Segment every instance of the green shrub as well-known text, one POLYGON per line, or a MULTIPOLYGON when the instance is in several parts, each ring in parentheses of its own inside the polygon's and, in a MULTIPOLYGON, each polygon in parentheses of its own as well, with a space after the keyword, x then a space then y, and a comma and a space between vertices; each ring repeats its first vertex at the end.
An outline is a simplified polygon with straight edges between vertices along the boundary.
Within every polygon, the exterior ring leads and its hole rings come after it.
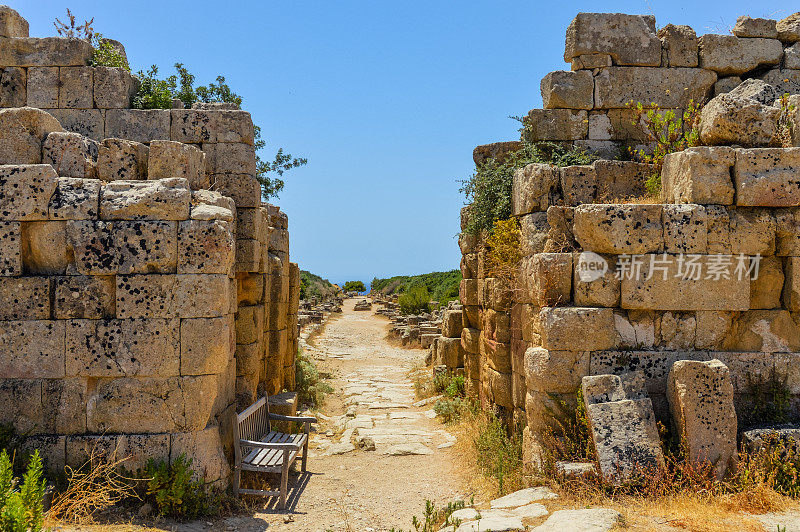
MULTIPOLYGON (((433 501, 426 499, 425 508, 422 519, 420 519, 416 516, 412 516, 412 525, 416 532, 436 532, 451 527, 455 530, 462 523, 458 518, 451 519, 451 515, 458 510, 464 509, 467 506, 463 500, 459 500, 448 502, 446 506, 441 509, 437 509, 433 501)), ((397 529, 393 527, 390 532, 403 532, 403 529, 397 529)), ((470 505, 474 505, 474 500, 471 500, 470 505)))
POLYGON ((434 272, 412 276, 396 276, 384 279, 374 278, 370 285, 371 292, 389 296, 397 293, 406 292, 411 286, 424 285, 433 299, 438 301, 440 306, 446 306, 448 302, 459 298, 459 287, 462 277, 460 270, 452 270, 445 272, 434 272))
POLYGON ((158 79, 158 67, 154 64, 147 72, 139 71, 137 75, 140 81, 140 86, 138 91, 134 97, 132 103, 133 108, 140 109, 168 109, 172 107, 173 95, 173 87, 168 80, 158 79))
POLYGON ((326 395, 334 391, 332 387, 322 379, 314 362, 302 349, 298 349, 298 354, 295 363, 295 383, 299 403, 318 407, 322 405, 326 395))
POLYGON ((344 284, 343 289, 346 292, 366 292, 366 287, 362 281, 349 281, 344 284))
POLYGON ((520 487, 520 472, 522 468, 522 439, 518 431, 514 431, 510 437, 502 421, 492 414, 487 414, 486 419, 479 421, 480 425, 473 441, 477 455, 478 467, 484 475, 496 481, 501 494, 520 487))
MULTIPOLYGON (((533 163, 543 163, 561 166, 591 164, 597 157, 577 148, 566 148, 558 144, 546 142, 532 143, 523 141, 522 147, 517 151, 508 154, 499 160, 492 158, 477 167, 475 173, 467 180, 463 181, 461 192, 465 194, 467 202, 470 206, 466 232, 477 235, 482 230, 490 231, 496 221, 509 219, 512 214, 512 200, 513 178, 515 171, 533 163)), ((526 127, 523 119, 523 136, 526 127)))
POLYGON ((398 298, 398 302, 401 314, 409 315, 425 313, 430 311, 430 294, 425 286, 416 285, 411 287, 398 298))
POLYGON ((103 38, 102 34, 94 34, 91 43, 94 49, 92 56, 89 62, 90 66, 97 67, 111 67, 122 68, 130 72, 130 67, 126 58, 109 40, 103 38))
POLYGON ((147 462, 145 470, 147 478, 147 496, 152 499, 159 514, 179 519, 192 519, 217 514, 212 495, 207 491, 203 482, 197 479, 192 467, 193 460, 182 454, 171 464, 162 460, 156 461, 152 458, 147 462))
POLYGON ((46 482, 43 478, 43 466, 38 451, 34 452, 30 459, 27 470, 23 477, 22 485, 18 488, 19 481, 14 478, 12 464, 7 452, 3 450, 0 454, 0 529, 4 532, 34 532, 42 530, 44 517, 43 506, 43 500, 46 488, 46 482))

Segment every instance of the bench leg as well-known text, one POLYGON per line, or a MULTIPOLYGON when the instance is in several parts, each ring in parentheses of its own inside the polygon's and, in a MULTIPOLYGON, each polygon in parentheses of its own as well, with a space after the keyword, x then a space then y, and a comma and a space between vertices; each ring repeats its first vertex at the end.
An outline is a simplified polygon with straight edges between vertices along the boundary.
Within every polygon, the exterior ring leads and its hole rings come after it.
POLYGON ((308 438, 306 438, 306 440, 304 444, 302 460, 302 465, 301 469, 304 474, 307 470, 307 466, 308 450, 309 445, 308 438))
POLYGON ((283 459, 283 465, 281 477, 280 500, 280 505, 281 509, 286 509, 286 504, 288 492, 288 476, 290 464, 289 463, 289 451, 285 449, 283 459))
POLYGON ((240 479, 241 473, 239 468, 235 466, 234 471, 233 488, 234 496, 238 497, 239 495, 240 483, 240 479))

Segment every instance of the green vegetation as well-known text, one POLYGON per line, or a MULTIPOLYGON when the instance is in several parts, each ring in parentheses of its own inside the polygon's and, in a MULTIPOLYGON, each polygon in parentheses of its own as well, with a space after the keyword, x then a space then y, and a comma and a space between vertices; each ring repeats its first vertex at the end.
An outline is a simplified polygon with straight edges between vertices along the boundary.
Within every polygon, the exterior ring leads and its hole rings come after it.
POLYGON ((452 300, 458 299, 459 286, 462 278, 460 270, 453 270, 445 272, 439 272, 410 276, 397 276, 385 279, 373 278, 371 285, 371 292, 386 296, 406 293, 411 287, 421 286, 426 289, 433 300, 438 301, 441 306, 452 300))
POLYGON ((342 288, 346 292, 366 292, 366 287, 362 281, 347 281, 342 288))
MULTIPOLYGON (((499 160, 492 158, 476 168, 475 173, 468 179, 462 182, 461 192, 465 194, 467 203, 471 205, 466 233, 477 234, 482 230, 490 231, 496 221, 509 219, 512 214, 512 200, 513 178, 515 171, 533 163, 545 163, 560 166, 591 164, 597 157, 575 148, 566 148, 558 144, 548 142, 532 143, 524 141, 519 151, 510 153, 499 160)), ((523 132, 525 127, 523 119, 523 132)))
MULTIPOLYGON (((412 525, 416 532, 436 532, 445 529, 450 529, 455 530, 460 526, 461 520, 457 518, 451 519, 451 515, 458 510, 466 508, 466 503, 462 500, 457 500, 452 502, 448 502, 446 506, 438 510, 433 501, 426 499, 426 506, 421 520, 415 515, 412 519, 412 525)), ((403 529, 397 529, 393 527, 390 532, 403 532, 403 529)), ((474 506, 474 500, 471 500, 470 506, 474 506)))
POLYGON ((473 441, 477 458, 477 464, 480 471, 486 476, 495 480, 500 493, 505 493, 521 488, 522 454, 522 439, 520 431, 514 431, 510 436, 501 420, 491 413, 487 413, 483 417, 479 418, 478 429, 473 441))
POLYGON ((296 391, 298 395, 298 403, 318 407, 322 405, 325 399, 325 395, 334 392, 333 388, 326 382, 320 374, 313 360, 304 353, 303 349, 298 349, 298 354, 295 363, 295 377, 296 391))
POLYGON ((433 388, 436 393, 444 395, 443 398, 436 402, 433 409, 437 416, 441 418, 444 423, 454 423, 460 421, 463 415, 470 413, 477 413, 479 406, 466 398, 465 383, 465 379, 463 375, 456 375, 448 372, 444 372, 435 376, 433 382, 433 388))
POLYGON ((118 67, 130 71, 130 68, 125 57, 117 47, 112 42, 107 39, 103 38, 102 34, 96 32, 92 26, 93 19, 85 21, 80 25, 77 24, 76 17, 67 8, 67 20, 65 23, 56 17, 54 24, 59 35, 68 38, 78 38, 88 41, 94 49, 93 55, 89 62, 89 66, 98 67, 118 67))
POLYGON ((339 287, 333 284, 328 280, 307 271, 300 270, 300 280, 301 288, 300 299, 307 299, 316 298, 319 300, 324 300, 334 296, 340 291, 339 287))
POLYGON ((196 479, 196 475, 192 467, 192 460, 182 453, 171 465, 162 460, 158 461, 150 459, 146 465, 147 489, 147 496, 152 499, 160 515, 183 519, 191 519, 203 516, 214 515, 217 511, 214 499, 202 481, 196 479))
POLYGON ((14 477, 12 463, 5 449, 0 454, 0 529, 4 532, 34 532, 42 530, 44 518, 43 505, 43 499, 45 494, 46 482, 43 478, 43 465, 37 450, 31 457, 21 483, 14 477))
POLYGON ((430 311, 431 307, 431 297, 426 287, 421 285, 414 285, 400 295, 398 299, 398 303, 400 307, 400 312, 405 315, 412 315, 425 313, 430 311))

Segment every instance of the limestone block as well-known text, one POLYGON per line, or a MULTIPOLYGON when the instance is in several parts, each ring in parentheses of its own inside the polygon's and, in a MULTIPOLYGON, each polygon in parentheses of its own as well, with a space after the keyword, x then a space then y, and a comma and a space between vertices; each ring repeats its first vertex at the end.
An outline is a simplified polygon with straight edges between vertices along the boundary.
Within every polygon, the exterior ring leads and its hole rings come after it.
POLYGON ((560 168, 560 182, 564 203, 569 206, 575 206, 585 203, 592 203, 596 196, 598 185, 597 175, 593 166, 583 165, 574 165, 560 168))
POLYGON ((109 109, 106 113, 106 120, 105 137, 119 138, 146 143, 157 139, 166 140, 170 139, 170 110, 155 109, 151 110, 127 109, 109 109))
POLYGON ((207 155, 207 169, 209 173, 220 174, 243 174, 256 175, 255 151, 252 145, 244 143, 221 143, 213 144, 203 144, 203 150, 207 155))
POLYGON ((194 377, 149 378, 126 378, 102 379, 98 381, 96 392, 91 396, 87 405, 87 429, 93 432, 160 433, 177 431, 195 431, 204 429, 208 423, 217 387, 217 376, 200 376, 194 377))
POLYGON ((264 323, 264 305, 255 305, 257 306, 239 307, 236 318, 236 340, 237 344, 248 344, 263 341, 264 323))
POLYGON ((123 68, 113 67, 94 67, 94 107, 101 109, 125 109, 130 107, 132 98, 138 89, 139 83, 136 77, 132 76, 131 73, 123 68))
POLYGON ((679 67, 698 67, 698 40, 695 32, 690 26, 669 24, 658 30, 657 35, 661 40, 663 44, 663 49, 666 54, 666 63, 660 66, 679 67))
POLYGON ((50 318, 50 289, 48 277, 0 277, 0 320, 46 320, 50 318))
POLYGON ((490 159, 494 159, 498 161, 502 161, 506 159, 508 155, 517 151, 522 147, 521 141, 506 141, 477 146, 473 151, 473 160, 477 168, 485 163, 490 159))
POLYGON ((148 146, 138 142, 115 138, 105 138, 99 146, 98 164, 98 177, 104 181, 127 180, 143 180, 148 178, 148 158, 149 150, 148 146))
POLYGON ((174 178, 175 177, 188 179, 191 190, 208 189, 209 181, 205 171, 205 154, 199 149, 193 146, 172 141, 164 140, 155 140, 150 143, 148 159, 148 179, 174 178))
POLYGON ((42 142, 49 132, 62 131, 61 126, 55 118, 44 111, 28 107, 14 108, 0 109, 0 164, 26 164, 35 165, 41 163, 42 142))
POLYGON ((618 344, 620 349, 638 349, 653 348, 656 344, 656 340, 657 318, 654 312, 646 311, 629 311, 627 312, 615 312, 614 317, 614 323, 616 332, 618 336, 618 344))
POLYGON ((707 250, 708 236, 706 212, 704 206, 693 204, 671 205, 663 205, 664 245, 665 252, 675 254, 687 253, 692 254, 704 254, 707 250))
POLYGON ((539 253, 522 260, 522 276, 525 283, 525 290, 524 299, 520 301, 540 306, 547 306, 566 305, 571 299, 573 265, 571 253, 539 253))
POLYGON ((66 222, 29 222, 22 225, 22 263, 24 272, 31 274, 43 275, 54 274, 64 274, 68 266, 70 259, 68 255, 66 222))
POLYGON ((236 247, 235 233, 231 222, 219 220, 190 220, 179 222, 178 235, 178 258, 177 269, 178 273, 215 273, 231 275, 233 269, 236 247))
POLYGON ((785 308, 793 312, 800 312, 800 257, 788 257, 786 260, 785 279, 783 291, 783 300, 785 308))
POLYGON ((22 247, 21 224, 18 222, 0 222, 0 276, 9 276, 20 275, 22 272, 22 247))
POLYGON ((662 171, 663 194, 666 201, 672 203, 688 203, 732 205, 735 191, 731 177, 731 169, 734 165, 736 157, 736 150, 726 147, 691 147, 683 151, 665 155, 662 171))
POLYGON ((117 275, 116 300, 117 318, 171 318, 220 317, 228 314, 230 284, 226 275, 215 274, 211 275, 188 274, 180 275, 141 274, 143 275, 117 275))
POLYGON ((445 310, 442 319, 442 335, 448 338, 460 338, 463 327, 462 318, 462 310, 445 310))
MULTIPOLYGON (((486 366, 491 368, 498 372, 504 373, 508 373, 512 371, 510 352, 510 345, 493 340, 487 337, 483 330, 480 335, 479 352, 480 360, 486 361, 486 366)), ((440 339, 439 349, 442 349, 442 344, 440 339)))
POLYGON ((588 136, 588 113, 584 110, 556 109, 532 109, 524 120, 525 130, 524 134, 529 142, 544 141, 566 141, 584 139, 588 136))
POLYGON ((221 317, 221 318, 181 319, 180 366, 181 375, 199 375, 221 373, 231 359, 233 354, 231 348, 231 318, 221 317))
POLYGON ((264 249, 266 247, 260 241, 249 239, 237 239, 236 244, 235 263, 234 267, 236 272, 257 272, 262 270, 264 249))
POLYGON ((641 254, 661 250, 663 245, 662 209, 659 205, 621 204, 611 205, 581 205, 576 208, 574 215, 574 232, 576 238, 584 250, 598 253, 621 254, 641 254))
POLYGON ((60 122, 64 130, 78 133, 98 142, 101 142, 105 137, 104 132, 105 128, 105 124, 102 111, 98 109, 47 109, 48 112, 60 122))
POLYGON ((732 314, 727 312, 711 311, 699 311, 695 313, 696 324, 695 345, 696 349, 705 350, 721 349, 722 343, 730 332, 732 325, 732 314))
POLYGON ((573 255, 574 269, 572 286, 575 305, 583 307, 615 307, 619 305, 620 297, 620 279, 616 276, 613 266, 613 258, 609 256, 603 256, 597 255, 592 252, 585 252, 573 255))
MULTIPOLYGON (((550 229, 547 220, 547 212, 536 212, 520 217, 520 249, 522 256, 526 256, 536 253, 540 253, 544 251, 550 229)), ((472 262, 477 262, 477 255, 473 255, 471 260, 468 255, 462 256, 462 273, 468 273, 463 277, 467 278, 474 277, 477 273, 477 264, 475 264, 475 270, 471 269, 472 262)))
POLYGON ((263 368, 264 360, 263 345, 255 342, 250 344, 236 344, 235 352, 236 364, 236 371, 238 376, 244 377, 249 375, 258 374, 263 368))
POLYGON ((778 34, 778 38, 783 42, 793 43, 794 42, 800 41, 800 13, 795 13, 777 22, 776 27, 778 34))
POLYGON ((270 232, 269 251, 283 253, 288 255, 289 251, 289 232, 285 230, 275 229, 270 232))
POLYGON ((236 238, 241 239, 259 239, 267 222, 262 214, 262 210, 258 208, 237 208, 236 238))
POLYGON ((597 178, 597 199, 604 200, 632 197, 642 197, 646 191, 644 184, 650 175, 654 173, 654 166, 632 161, 614 161, 601 159, 593 163, 597 178))
POLYGON ((554 350, 583 351, 611 349, 616 345, 616 335, 614 325, 614 315, 612 309, 602 308, 569 307, 563 308, 545 307, 541 309, 539 318, 541 327, 542 348, 554 350), (581 335, 576 335, 574 331, 582 331, 581 335))
POLYGON ((24 379, 61 378, 65 377, 64 368, 64 355, 65 321, 51 321, 44 319, 35 319, 24 321, 0 321, 0 365, 3 369, 3 376, 7 379, 24 379))
POLYGON ((742 313, 735 319, 732 331, 723 343, 723 348, 728 351, 740 351, 769 353, 780 352, 793 352, 800 351, 800 325, 793 321, 788 311, 784 310, 753 310, 742 313))
POLYGON ((611 55, 607 54, 582 54, 572 59, 571 70, 575 71, 585 69, 589 70, 611 66, 613 63, 611 55))
POLYGON ((27 96, 27 77, 25 69, 14 67, 7 67, 2 69, 0 76, 0 107, 22 107, 26 106, 27 96))
POLYGON ((35 436, 30 436, 22 439, 17 450, 16 457, 20 464, 27 464, 30 456, 37 450, 41 456, 45 473, 50 478, 54 478, 59 474, 63 472, 66 463, 65 458, 66 440, 66 436, 46 435, 39 435, 35 436))
POLYGON ((202 430, 195 432, 177 433, 170 435, 171 442, 170 447, 170 461, 174 462, 183 454, 193 459, 193 468, 201 480, 207 483, 221 482, 220 486, 226 484, 231 472, 228 461, 223 452, 223 447, 219 428, 215 426, 210 426, 202 430))
POLYGON ((728 208, 718 205, 705 205, 708 231, 708 254, 731 254, 731 225, 730 221, 731 217, 728 208))
POLYGON ((682 360, 674 363, 668 378, 668 397, 674 425, 686 448, 688 460, 697 463, 710 462, 718 479, 722 479, 728 469, 736 466, 738 456, 736 443, 737 421, 733 401, 734 392, 729 370, 723 363, 716 359, 706 362, 682 360))
POLYGON ((687 108, 691 99, 697 102, 704 101, 717 80, 717 75, 708 69, 684 68, 656 69, 636 67, 609 67, 601 71, 595 78, 595 109, 625 108, 631 102, 653 103, 662 108, 687 108))
POLYGON ((768 256, 774 254, 776 242, 776 223, 769 210, 759 209, 738 209, 730 211, 730 249, 733 254, 756 255, 768 256))
POLYGON ((588 351, 568 351, 550 350, 537 347, 533 347, 526 350, 524 356, 524 365, 525 381, 528 391, 573 394, 580 387, 581 379, 589 373, 590 355, 588 351))
POLYGON ((29 67, 34 66, 85 66, 93 54, 93 48, 88 41, 77 38, 62 38, 58 37, 36 38, 0 38, 0 64, 4 65, 29 67))
POLYGON ((759 38, 778 39, 778 31, 776 25, 776 20, 760 18, 752 18, 745 15, 738 18, 736 24, 732 30, 733 35, 737 37, 750 38, 759 38))
POLYGON ((722 75, 738 75, 746 73, 759 66, 779 64, 783 49, 779 40, 762 38, 742 39, 732 35, 718 35, 708 34, 700 37, 699 41, 700 63, 701 68, 712 70, 722 75))
POLYGON ((646 378, 643 371, 639 370, 634 372, 624 373, 620 375, 605 374, 601 375, 588 375, 583 377, 580 384, 585 404, 594 404, 625 400, 635 400, 647 398, 646 383, 646 378))
POLYGON ((480 333, 479 329, 464 327, 461 332, 461 344, 462 348, 465 352, 467 357, 471 354, 478 354, 480 349, 479 338, 480 333))
POLYGON ((93 92, 94 80, 94 68, 86 66, 75 66, 73 67, 61 67, 59 70, 59 108, 89 109, 93 108, 94 100, 93 92))
POLYGON ((204 143, 213 143, 217 142, 217 120, 218 112, 204 110, 184 109, 171 109, 171 116, 170 139, 177 142, 197 144, 204 143))
POLYGON ((464 324, 470 327, 477 327, 479 324, 479 307, 475 306, 470 306, 464 305, 462 309, 464 317, 464 324))
MULTIPOLYGON (((225 196, 231 197, 234 201, 237 208, 246 207, 260 207, 261 203, 261 187, 257 180, 251 174, 213 174, 210 178, 210 185, 211 189, 219 192, 225 196)), ((207 163, 207 170, 210 170, 207 163)))
POLYGON ((659 346, 671 350, 689 350, 694 348, 696 336, 696 320, 693 313, 667 312, 661 316, 659 346))
POLYGON ((31 107, 48 109, 58 107, 58 93, 59 73, 57 67, 36 67, 27 69, 27 105, 31 107))
POLYGON ((48 216, 48 205, 57 185, 58 178, 51 165, 31 164, 29 165, 0 165, 0 219, 4 220, 23 221, 46 220, 48 216))
POLYGON ((620 484, 632 476, 664 468, 664 459, 652 404, 649 398, 644 399, 612 401, 585 405, 600 472, 606 479, 616 484, 620 484))
POLYGON ((214 220, 233 222, 236 220, 236 206, 232 198, 224 196, 218 192, 207 190, 200 190, 192 192, 192 198, 191 219, 207 221, 214 220))
POLYGON ((237 285, 238 305, 255 305, 264 300, 264 275, 259 273, 250 274, 246 273, 236 273, 237 285))
POLYGON ((512 206, 514 215, 519 216, 538 211, 545 211, 554 201, 557 194, 557 188, 560 177, 560 173, 558 167, 542 164, 534 163, 516 171, 513 178, 512 206))
POLYGON ((180 178, 171 178, 151 181, 114 181, 104 185, 101 193, 100 206, 101 218, 115 220, 184 220, 189 219, 191 194, 187 180, 180 178))
POLYGON ((511 409, 513 408, 512 389, 512 374, 508 373, 502 373, 495 371, 491 368, 487 368, 488 383, 491 391, 493 402, 497 405, 511 409))
POLYGON ((609 54, 617 65, 661 66, 661 42, 656 35, 655 26, 655 17, 651 16, 599 13, 579 13, 573 20, 567 30, 564 60, 569 63, 574 57, 586 54, 609 54))
POLYGON ((760 259, 758 276, 754 279, 751 279, 750 304, 750 309, 771 309, 780 308, 781 304, 781 292, 784 285, 784 275, 782 262, 780 258, 776 257, 764 257, 760 259))
POLYGON ((45 139, 42 146, 43 153, 42 162, 53 166, 57 174, 62 177, 85 178, 96 178, 97 169, 98 143, 77 133, 65 132, 51 132, 45 139))
POLYGON ((721 94, 727 93, 733 90, 737 87, 742 83, 742 79, 737 76, 728 76, 730 77, 721 78, 715 83, 714 88, 714 96, 717 96, 721 94))
MULTIPOLYGON (((5 378, 0 380, 0 423, 13 425, 17 432, 23 434, 33 434, 52 433, 43 418, 42 393, 42 379, 14 379, 4 374, 5 378)), ((8 321, 0 325, 8 328, 8 321)), ((2 352, 3 357, 8 356, 2 352)))
POLYGON ((7 6, 0 7, 0 37, 13 38, 29 38, 29 24, 17 11, 7 6))
POLYGON ((142 319, 120 320, 116 319, 100 320, 74 319, 67 322, 66 345, 66 370, 68 376, 91 377, 126 377, 175 376, 179 374, 180 366, 180 340, 178 319, 142 319))
POLYGON ((678 257, 666 255, 646 255, 638 258, 638 265, 632 265, 621 279, 621 307, 628 309, 657 310, 708 310, 743 311, 749 309, 750 297, 750 277, 737 269, 739 260, 728 256, 702 255, 695 257, 678 257))
POLYGON ((249 145, 254 145, 254 129, 250 113, 245 111, 237 110, 222 110, 214 113, 214 124, 216 131, 216 141, 220 143, 241 143, 249 145))
POLYGON ((556 71, 548 74, 543 78, 540 85, 543 102, 545 109, 582 109, 591 110, 593 106, 593 100, 594 82, 591 72, 587 71, 572 72, 568 71, 556 71))
POLYGON ((785 68, 790 69, 800 69, 800 44, 795 43, 795 44, 786 48, 784 52, 784 64, 785 68))
POLYGON ((748 206, 786 207, 800 206, 800 183, 796 178, 797 172, 800 167, 800 148, 759 148, 736 150, 736 163, 734 167, 734 178, 736 186, 736 200, 738 205, 748 206))
POLYGON ((84 318, 89 319, 96 319, 113 318, 115 311, 115 291, 114 278, 110 276, 82 276, 71 275, 54 277, 53 317, 57 319, 84 318))
POLYGON ((459 297, 460 301, 463 305, 478 305, 477 284, 477 280, 473 279, 463 279, 460 283, 459 297))
POLYGON ((441 337, 438 342, 438 349, 439 363, 443 365, 447 366, 448 370, 454 370, 460 367, 464 367, 464 352, 461 346, 460 338, 447 338, 441 337))

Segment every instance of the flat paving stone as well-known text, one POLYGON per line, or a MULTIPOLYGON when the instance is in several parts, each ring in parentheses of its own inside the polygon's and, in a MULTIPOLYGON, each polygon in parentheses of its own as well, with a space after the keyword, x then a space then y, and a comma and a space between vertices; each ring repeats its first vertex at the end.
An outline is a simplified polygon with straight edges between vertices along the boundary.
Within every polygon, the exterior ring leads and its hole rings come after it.
POLYGON ((612 530, 618 523, 621 517, 620 513, 612 509, 607 509, 599 508, 597 509, 561 510, 555 512, 542 524, 533 529, 534 532, 607 532, 612 530))
POLYGON ((517 491, 500 498, 491 501, 490 505, 492 509, 500 509, 515 508, 527 505, 533 502, 542 500, 555 499, 559 497, 551 489, 545 486, 528 488, 517 491))

